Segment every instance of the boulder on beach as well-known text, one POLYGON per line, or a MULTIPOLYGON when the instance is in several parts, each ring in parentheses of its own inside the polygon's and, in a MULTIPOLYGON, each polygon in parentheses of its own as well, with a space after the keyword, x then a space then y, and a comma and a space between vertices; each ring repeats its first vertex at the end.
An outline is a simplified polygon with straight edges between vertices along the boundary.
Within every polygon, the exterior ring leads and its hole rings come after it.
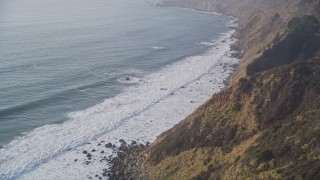
POLYGON ((111 148, 112 147, 112 143, 108 142, 110 143, 105 144, 106 149, 107 148, 111 148))
POLYGON ((120 139, 119 142, 123 144, 127 144, 126 143, 123 139, 120 139))
POLYGON ((132 145, 137 144, 137 142, 133 140, 131 143, 132 145))

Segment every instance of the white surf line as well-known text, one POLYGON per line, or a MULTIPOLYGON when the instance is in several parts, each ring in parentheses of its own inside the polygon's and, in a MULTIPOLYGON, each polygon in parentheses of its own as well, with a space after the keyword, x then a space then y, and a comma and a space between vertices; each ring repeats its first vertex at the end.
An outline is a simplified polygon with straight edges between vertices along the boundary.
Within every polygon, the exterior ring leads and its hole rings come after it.
POLYGON ((153 142, 155 137, 179 122, 210 97, 214 93, 219 92, 223 86, 223 81, 232 71, 232 65, 239 61, 225 57, 217 62, 217 63, 221 64, 214 67, 211 72, 185 88, 178 90, 176 94, 158 103, 149 110, 142 113, 138 116, 132 118, 127 124, 111 133, 84 146, 72 152, 67 153, 60 157, 56 160, 46 164, 36 171, 31 174, 27 174, 21 179, 31 179, 34 177, 51 177, 48 179, 60 179, 66 177, 71 177, 75 179, 80 179, 92 177, 93 178, 94 174, 101 174, 105 168, 110 166, 98 160, 103 158, 103 156, 111 155, 111 152, 101 154, 98 152, 102 150, 107 151, 103 146, 97 146, 102 140, 117 144, 119 139, 123 139, 128 142, 135 140, 138 138, 144 142, 148 141, 153 142), (89 165, 85 164, 89 159, 81 152, 85 150, 89 152, 94 148, 98 151, 92 154, 92 159, 89 165), (209 83, 211 79, 216 79, 215 83, 209 83), (68 167, 68 171, 65 171, 60 167, 68 167), (190 100, 195 100, 195 103, 190 103, 190 100), (170 109, 166 108, 170 104, 170 109), (183 109, 180 105, 184 105, 183 109), (73 161, 77 158, 77 162, 73 161), (150 119, 154 121, 149 122, 150 119), (193 91, 190 93, 191 88, 193 91))
MULTIPOLYGON (((50 160, 52 160, 56 158, 64 153, 68 151, 84 145, 86 142, 91 141, 98 138, 119 127, 130 119, 146 111, 163 100, 165 99, 173 93, 179 90, 181 86, 186 86, 195 81, 199 78, 207 74, 212 68, 216 66, 216 62, 207 71, 203 73, 199 76, 184 84, 178 86, 167 93, 155 99, 150 102, 145 106, 143 106, 132 112, 128 113, 123 117, 113 120, 108 123, 108 127, 105 126, 99 129, 96 133, 87 135, 70 141, 68 145, 64 146, 61 148, 55 149, 53 153, 49 154, 50 155, 45 154, 39 158, 30 162, 28 162, 22 167, 16 169, 10 170, 4 173, 0 174, 1 179, 12 179, 19 178, 21 175, 32 172, 34 170, 42 164, 46 163, 50 160)), ((9 159, 1 159, 0 164, 6 161, 9 159)), ((221 58, 224 54, 216 59, 221 58)), ((96 113, 98 112, 93 112, 96 113)), ((1 150, 0 153, 1 155, 1 150)))

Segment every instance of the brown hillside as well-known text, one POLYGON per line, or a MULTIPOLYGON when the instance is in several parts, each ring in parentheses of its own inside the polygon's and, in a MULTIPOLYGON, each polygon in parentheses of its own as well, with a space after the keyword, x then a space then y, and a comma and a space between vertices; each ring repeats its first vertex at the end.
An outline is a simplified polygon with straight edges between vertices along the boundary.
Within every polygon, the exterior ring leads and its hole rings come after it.
POLYGON ((215 95, 209 100, 176 126, 160 135, 156 141, 145 150, 130 150, 121 154, 113 168, 116 179, 126 178, 159 179, 284 179, 320 179, 320 26, 319 22, 320 14, 320 0, 172 0, 160 4, 164 6, 172 6, 190 8, 203 11, 213 11, 231 15, 239 18, 237 31, 235 35, 239 40, 233 47, 239 49, 242 60, 241 66, 234 75, 231 83, 227 89, 215 95))
POLYGON ((157 140, 145 153, 145 167, 150 179, 294 179, 320 179, 320 59, 319 14, 320 1, 294 0, 272 0, 268 1, 250 0, 243 1, 238 7, 233 0, 223 1, 203 1, 187 0, 166 2, 164 6, 174 6, 191 7, 198 10, 217 11, 234 15, 240 18, 237 36, 240 40, 237 46, 242 52, 243 65, 235 75, 232 85, 227 89, 215 95, 183 121, 160 136, 157 140))
POLYGON ((269 177, 277 178, 302 177, 320 177, 320 74, 320 61, 304 62, 273 69, 240 80, 238 84, 225 91, 218 94, 183 121, 172 129, 162 135, 158 140, 147 152, 147 161, 149 169, 150 179, 186 179, 199 178, 203 179, 219 177, 223 178, 240 177, 264 178, 269 177))

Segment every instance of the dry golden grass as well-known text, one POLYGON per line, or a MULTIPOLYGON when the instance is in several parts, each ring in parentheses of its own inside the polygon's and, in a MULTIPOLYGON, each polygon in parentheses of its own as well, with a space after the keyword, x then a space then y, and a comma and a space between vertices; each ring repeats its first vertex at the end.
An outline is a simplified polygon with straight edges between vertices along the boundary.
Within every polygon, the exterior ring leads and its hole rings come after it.
MULTIPOLYGON (((208 11, 217 10, 217 3, 229 3, 224 12, 240 17, 239 25, 240 29, 235 36, 239 38, 238 48, 243 52, 242 64, 231 80, 230 86, 222 92, 215 95, 208 101, 183 121, 170 130, 162 134, 157 140, 146 152, 146 166, 150 179, 252 179, 285 179, 296 178, 305 179, 320 178, 320 73, 320 53, 319 49, 308 62, 289 62, 285 65, 247 74, 248 66, 258 60, 268 65, 268 59, 264 57, 266 51, 280 55, 283 49, 289 49, 292 45, 286 26, 291 17, 308 13, 315 13, 315 8, 320 6, 318 1, 312 1, 314 8, 310 4, 301 5, 299 0, 272 0, 268 1, 256 0, 244 0, 240 6, 231 5, 236 0, 201 0, 211 5, 203 7, 195 0, 185 0, 182 7, 196 7, 195 9, 208 11), (252 5, 252 2, 257 2, 258 9, 243 10, 252 5), (278 13, 282 21, 273 18, 278 13)), ((319 13, 314 15, 319 18, 319 13)))

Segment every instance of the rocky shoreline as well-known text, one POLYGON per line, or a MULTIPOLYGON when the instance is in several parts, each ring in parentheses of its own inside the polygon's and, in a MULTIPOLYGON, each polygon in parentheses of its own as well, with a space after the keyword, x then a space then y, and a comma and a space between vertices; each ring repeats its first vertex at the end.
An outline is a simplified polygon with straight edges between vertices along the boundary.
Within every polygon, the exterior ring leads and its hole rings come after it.
POLYGON ((102 141, 101 143, 97 144, 97 148, 84 150, 80 153, 86 157, 84 159, 80 158, 81 159, 74 159, 74 162, 81 162, 85 165, 89 165, 94 162, 98 161, 106 163, 109 167, 107 166, 100 172, 96 174, 92 174, 91 176, 87 176, 86 178, 91 179, 113 179, 117 180, 122 179, 128 179, 132 180, 139 179, 146 179, 146 174, 143 168, 143 163, 142 165, 144 159, 143 152, 150 146, 149 142, 140 143, 136 141, 127 142, 121 138, 117 143, 113 144, 109 142, 102 141), (108 156, 107 155, 97 158, 97 153, 102 155, 106 153, 111 150, 112 154, 108 156), (105 150, 101 150, 98 146, 105 148, 105 150))
POLYGON ((144 157, 143 153, 146 148, 150 145, 148 141, 146 145, 144 144, 138 144, 138 143, 134 141, 130 144, 127 144, 124 140, 121 145, 117 150, 117 156, 110 159, 107 161, 111 164, 111 168, 107 171, 109 179, 113 179, 118 180, 122 179, 125 180, 146 179, 147 179, 147 175, 143 168, 143 157, 144 157))

